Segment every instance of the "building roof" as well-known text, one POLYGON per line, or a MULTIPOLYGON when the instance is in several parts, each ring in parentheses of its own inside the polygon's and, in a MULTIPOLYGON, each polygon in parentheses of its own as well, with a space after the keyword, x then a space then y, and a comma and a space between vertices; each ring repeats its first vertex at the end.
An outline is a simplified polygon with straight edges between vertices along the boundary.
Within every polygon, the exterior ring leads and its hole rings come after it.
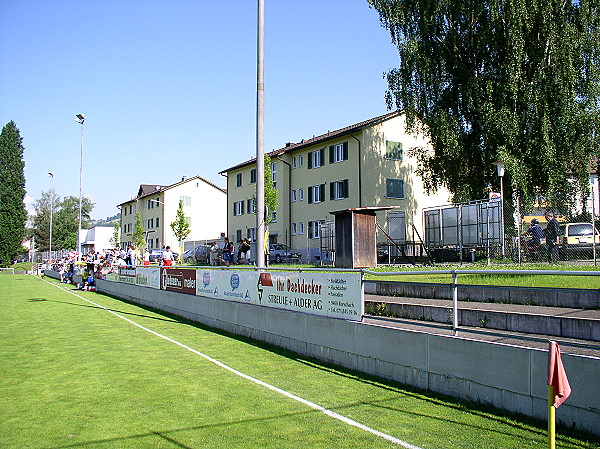
MULTIPOLYGON (((361 122, 333 131, 308 139, 303 139, 297 143, 287 143, 285 147, 266 153, 272 158, 276 157, 282 154, 291 152, 335 138, 356 132, 366 127, 375 125, 400 115, 399 111, 395 111, 361 122)), ((221 174, 247 166, 256 163, 256 157, 249 160, 224 170, 219 173, 221 174)))
POLYGON ((190 178, 183 177, 182 180, 173 184, 166 186, 154 184, 144 184, 140 185, 137 196, 129 200, 124 202, 117 205, 119 207, 126 204, 131 203, 149 196, 157 194, 191 181, 195 180, 199 180, 205 183, 226 194, 227 190, 216 185, 198 175, 190 178))

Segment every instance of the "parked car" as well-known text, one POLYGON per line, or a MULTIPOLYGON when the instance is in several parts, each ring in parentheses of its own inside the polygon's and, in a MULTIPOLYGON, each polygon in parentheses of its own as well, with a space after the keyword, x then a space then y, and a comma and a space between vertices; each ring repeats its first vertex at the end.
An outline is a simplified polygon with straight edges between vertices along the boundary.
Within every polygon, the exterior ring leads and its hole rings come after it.
POLYGON ((295 250, 289 248, 286 244, 276 243, 274 244, 269 244, 269 261, 279 263, 283 262, 292 263, 299 263, 301 257, 301 253, 295 250))
POLYGON ((566 223, 565 225, 561 225, 562 234, 560 238, 560 246, 561 258, 578 257, 591 257, 593 252, 592 245, 600 243, 600 238, 598 230, 593 232, 591 223, 566 223))
MULTIPOLYGON (((162 254, 164 251, 164 249, 151 249, 150 252, 149 258, 150 262, 160 262, 162 259, 162 254)), ((173 260, 177 260, 177 259, 179 255, 178 253, 173 252, 173 260)))
POLYGON ((184 263, 189 264, 209 264, 210 258, 210 247, 207 245, 202 245, 188 250, 184 252, 183 257, 184 263))

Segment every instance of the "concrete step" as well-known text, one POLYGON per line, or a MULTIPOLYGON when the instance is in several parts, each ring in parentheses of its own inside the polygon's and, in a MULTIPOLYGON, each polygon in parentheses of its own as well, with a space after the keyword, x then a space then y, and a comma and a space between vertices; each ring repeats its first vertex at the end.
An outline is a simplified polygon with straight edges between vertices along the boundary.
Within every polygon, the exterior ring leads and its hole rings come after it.
MULTIPOLYGON (((594 310, 510 304, 486 303, 458 301, 458 325, 532 334, 539 334, 593 341, 600 341, 600 310, 594 310)), ((365 295, 365 309, 369 310, 369 305, 385 304, 388 311, 396 316, 410 319, 451 324, 453 304, 451 300, 365 295)))

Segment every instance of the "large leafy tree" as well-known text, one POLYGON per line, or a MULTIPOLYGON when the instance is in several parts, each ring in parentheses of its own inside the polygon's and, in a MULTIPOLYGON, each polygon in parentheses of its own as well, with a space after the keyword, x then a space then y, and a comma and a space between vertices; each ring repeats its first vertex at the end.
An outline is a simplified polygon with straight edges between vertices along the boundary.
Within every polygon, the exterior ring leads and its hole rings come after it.
MULTIPOLYGON (((61 200, 52 190, 48 192, 42 192, 41 197, 34 203, 34 207, 36 214, 33 221, 34 228, 33 233, 35 240, 37 251, 45 251, 49 249, 49 232, 51 195, 53 195, 53 239, 52 243, 53 249, 75 249, 77 245, 77 232, 79 221, 79 198, 74 196, 68 196, 61 200)), ((88 198, 82 197, 82 229, 86 229, 89 225, 90 215, 94 205, 88 198)))
POLYGON ((500 160, 505 164, 508 183, 521 194, 542 193, 548 195, 574 187, 586 192, 591 156, 598 153, 599 98, 600 4, 597 0, 367 0, 379 13, 382 24, 388 29, 399 52, 401 66, 386 73, 389 87, 386 97, 389 108, 396 107, 405 113, 410 130, 423 132, 431 141, 434 151, 414 150, 419 162, 418 174, 423 177, 427 189, 433 191, 444 184, 453 192, 456 200, 480 199, 489 185, 498 183, 493 162, 500 160))
POLYGON ((25 232, 25 225, 27 218, 27 214, 24 203, 25 191, 24 163, 23 156, 24 149, 20 132, 15 123, 11 121, 3 127, 0 137, 0 266, 10 266, 15 256, 21 252, 21 246, 25 232))

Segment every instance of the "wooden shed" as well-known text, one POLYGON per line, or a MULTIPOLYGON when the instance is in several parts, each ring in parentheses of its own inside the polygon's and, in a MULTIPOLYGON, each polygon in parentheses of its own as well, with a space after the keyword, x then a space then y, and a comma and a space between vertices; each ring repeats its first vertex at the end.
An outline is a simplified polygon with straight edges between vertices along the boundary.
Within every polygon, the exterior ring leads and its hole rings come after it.
POLYGON ((373 267, 377 265, 376 235, 377 228, 376 221, 376 212, 380 210, 390 209, 394 207, 362 207, 330 212, 335 218, 335 267, 340 268, 362 268, 373 267))

